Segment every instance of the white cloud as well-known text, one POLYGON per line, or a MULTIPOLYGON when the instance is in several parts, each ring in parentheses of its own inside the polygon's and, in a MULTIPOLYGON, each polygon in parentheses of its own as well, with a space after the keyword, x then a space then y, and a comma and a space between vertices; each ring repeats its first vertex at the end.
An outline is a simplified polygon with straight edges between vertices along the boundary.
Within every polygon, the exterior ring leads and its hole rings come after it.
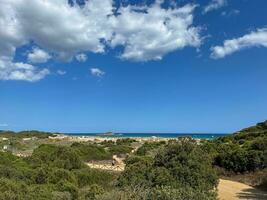
POLYGON ((204 7, 203 13, 206 13, 211 11, 216 10, 226 5, 227 5, 227 0, 211 0, 211 1, 208 5, 204 7))
POLYGON ((105 72, 98 68, 91 68, 90 71, 93 76, 101 77, 105 75, 105 72))
POLYGON ((37 81, 44 78, 44 77, 50 73, 48 69, 45 69, 39 70, 34 66, 29 64, 18 62, 13 62, 9 60, 0 59, 0 80, 21 80, 33 82, 37 81))
POLYGON ((26 43, 26 39, 23 32, 23 27, 19 20, 17 20, 17 15, 16 11, 13 6, 9 1, 5 0, 1 0, 0 13, 0 56, 3 57, 12 57, 14 54, 17 47, 22 45, 26 43))
POLYGON ((53 55, 62 60, 69 61, 76 55, 76 59, 83 62, 87 58, 83 52, 104 53, 107 48, 123 47, 119 58, 137 61, 159 60, 167 53, 182 49, 187 46, 197 47, 201 45, 200 28, 193 25, 193 12, 196 6, 192 4, 188 4, 182 7, 172 4, 168 8, 161 5, 162 1, 157 1, 151 5, 147 6, 137 6, 131 5, 115 7, 115 0, 95 0, 85 1, 85 5, 81 6, 75 3, 72 7, 67 0, 39 0, 28 0, 26 4, 24 0, 0 0, 1 4, 0 9, 0 79, 5 80, 21 80, 34 81, 42 79, 49 73, 49 69, 39 69, 35 66, 29 64, 12 61, 15 55, 16 49, 22 45, 34 43, 39 48, 34 48, 32 52, 27 56, 30 63, 39 63, 46 62, 53 55))
POLYGON ((117 11, 121 14, 116 17, 116 19, 113 24, 114 34, 109 44, 113 47, 120 45, 125 47, 123 52, 120 57, 124 59, 128 59, 137 61, 158 60, 162 59, 163 56, 168 53, 189 46, 197 47, 202 43, 199 34, 200 29, 196 27, 192 27, 193 19, 193 11, 196 6, 189 4, 180 8, 175 8, 163 9, 159 3, 152 4, 154 5, 140 7, 132 6, 122 7, 117 11))
POLYGON ((3 124, 0 124, 0 127, 7 127, 9 125, 5 123, 1 123, 3 124))
POLYGON ((77 55, 74 57, 78 60, 77 61, 81 62, 85 62, 87 59, 87 55, 83 53, 77 55))
POLYGON ((41 48, 56 55, 61 59, 69 60, 79 52, 85 52, 104 53, 106 47, 112 47, 123 46, 123 51, 120 56, 122 59, 129 59, 138 61, 155 60, 160 59, 167 53, 189 46, 198 47, 202 41, 199 35, 200 28, 193 26, 193 13, 195 6, 190 4, 181 7, 173 6, 168 8, 160 6, 160 0, 149 6, 120 6, 115 13, 114 0, 95 0, 85 1, 85 6, 80 6, 76 4, 72 6, 68 5, 68 0, 52 0, 38 1, 30 0, 25 3, 25 0, 1 0, 0 16, 0 54, 7 54, 12 57, 17 47, 29 42, 33 42, 41 48))
POLYGON ((68 0, 59 0, 55 1, 53 0, 39 1, 29 0, 26 4, 24 0, 1 0, 12 6, 11 7, 15 10, 17 22, 22 25, 23 32, 28 40, 32 40, 39 46, 46 50, 60 54, 60 56, 65 55, 73 56, 78 52, 85 51, 89 51, 97 53, 104 52, 105 45, 100 41, 102 38, 109 39, 112 34, 108 20, 108 15, 112 15, 112 0, 104 0, 100 2, 97 0, 86 1, 85 5, 81 7, 75 3, 73 7, 68 4, 68 0))
POLYGON ((57 70, 57 74, 61 75, 65 75, 66 73, 66 71, 62 70, 57 70))
POLYGON ((32 63, 44 63, 48 61, 51 57, 48 53, 41 49, 36 47, 34 47, 32 51, 32 53, 31 51, 28 55, 28 61, 32 63))
POLYGON ((216 46, 211 48, 212 52, 211 57, 215 59, 222 58, 237 51, 239 51, 243 49, 254 47, 267 47, 267 28, 263 28, 257 30, 238 38, 229 40, 225 40, 223 46, 216 46))
POLYGON ((225 17, 229 17, 240 14, 240 11, 236 9, 232 9, 234 10, 226 11, 224 11, 220 14, 225 17))

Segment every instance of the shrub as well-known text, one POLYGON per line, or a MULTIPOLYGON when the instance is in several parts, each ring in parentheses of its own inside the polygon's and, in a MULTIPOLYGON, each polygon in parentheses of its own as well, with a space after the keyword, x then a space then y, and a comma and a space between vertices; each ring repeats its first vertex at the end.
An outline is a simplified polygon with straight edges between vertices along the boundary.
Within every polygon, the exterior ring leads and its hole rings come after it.
POLYGON ((90 186, 82 189, 79 194, 79 200, 95 200, 97 195, 100 195, 104 193, 104 189, 100 186, 96 184, 94 184, 90 186))
POLYGON ((109 147, 109 150, 112 155, 126 154, 131 152, 133 148, 130 146, 121 144, 119 145, 113 145, 109 147))
POLYGON ((112 155, 107 151, 106 151, 104 147, 94 144, 95 145, 91 144, 73 143, 71 146, 72 149, 80 156, 83 161, 100 160, 112 159, 112 155))
POLYGON ((78 188, 73 184, 69 182, 65 181, 61 181, 56 184, 57 186, 57 190, 58 190, 62 192, 69 192, 71 194, 72 198, 73 199, 77 199, 78 197, 78 188))
POLYGON ((165 145, 165 144, 164 140, 163 142, 146 142, 139 148, 138 149, 136 153, 138 155, 143 156, 155 149, 159 148, 161 146, 165 145))
POLYGON ((105 171, 87 168, 82 168, 84 169, 74 170, 73 173, 76 178, 77 182, 77 183, 79 187, 82 187, 90 185, 95 184, 102 186, 106 188, 110 187, 110 182, 112 182, 116 177, 115 175, 109 172, 105 171))
POLYGON ((188 199, 198 199, 193 191, 198 191, 199 194, 204 194, 201 196, 207 196, 207 199, 215 199, 214 192, 212 192, 217 185, 218 181, 218 178, 215 172, 212 168, 212 161, 210 156, 197 145, 193 140, 187 138, 183 138, 176 142, 171 142, 159 151, 154 158, 138 156, 130 157, 126 160, 126 169, 119 178, 118 185, 121 187, 138 186, 138 185, 144 188, 148 188, 154 191, 149 195, 156 199, 162 199, 171 192, 170 196, 165 199, 171 199, 172 194, 176 194, 178 199, 181 197, 186 196, 187 191, 192 191, 191 197, 188 193, 188 199), (159 192, 159 188, 168 188, 168 191, 163 190, 159 192), (151 194, 156 194, 157 190, 159 197, 155 197, 151 194))
POLYGON ((44 165, 53 166, 70 170, 73 169, 78 169, 82 167, 83 165, 81 160, 78 154, 72 149, 68 147, 63 146, 59 146, 49 145, 45 144, 47 145, 41 145, 36 149, 34 151, 32 156, 30 160, 33 165, 37 166, 44 165))

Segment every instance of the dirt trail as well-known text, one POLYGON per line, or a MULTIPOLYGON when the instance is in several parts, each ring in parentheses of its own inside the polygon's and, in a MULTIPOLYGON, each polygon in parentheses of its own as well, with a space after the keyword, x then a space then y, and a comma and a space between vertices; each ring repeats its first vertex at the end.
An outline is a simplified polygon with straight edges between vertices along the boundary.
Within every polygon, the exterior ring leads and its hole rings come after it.
POLYGON ((267 193, 254 188, 250 186, 246 185, 242 183, 237 182, 228 180, 220 179, 218 190, 219 199, 222 200, 267 200, 267 193))
POLYGON ((90 167, 96 169, 100 169, 104 170, 115 171, 121 172, 124 171, 125 165, 114 165, 114 166, 110 164, 106 164, 92 163, 85 163, 90 167))

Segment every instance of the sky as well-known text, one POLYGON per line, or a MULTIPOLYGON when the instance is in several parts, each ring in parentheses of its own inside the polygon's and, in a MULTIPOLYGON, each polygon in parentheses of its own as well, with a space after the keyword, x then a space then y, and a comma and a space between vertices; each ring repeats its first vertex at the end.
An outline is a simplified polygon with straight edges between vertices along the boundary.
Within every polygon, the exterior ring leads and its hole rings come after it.
POLYGON ((267 119, 267 0, 175 0, 169 1, 157 0, 120 1, 112 0, 76 0, 0 0, 0 130, 36 130, 66 132, 147 132, 156 133, 160 132, 171 133, 230 133, 267 119))

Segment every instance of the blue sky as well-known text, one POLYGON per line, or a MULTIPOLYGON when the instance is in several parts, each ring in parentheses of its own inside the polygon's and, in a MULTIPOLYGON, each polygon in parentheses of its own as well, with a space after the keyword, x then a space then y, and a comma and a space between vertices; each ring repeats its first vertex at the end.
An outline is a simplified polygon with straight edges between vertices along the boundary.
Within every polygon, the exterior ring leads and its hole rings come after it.
POLYGON ((246 0, 160 1, 115 1, 109 0, 84 2, 80 1, 72 6, 63 0, 57 2, 49 0, 44 3, 32 0, 26 4, 24 0, 1 0, 3 5, 0 9, 0 129, 19 130, 33 129, 66 132, 103 132, 107 131, 124 132, 197 132, 201 133, 214 132, 222 133, 235 131, 266 119, 267 113, 267 28, 266 0, 250 1, 246 0))

